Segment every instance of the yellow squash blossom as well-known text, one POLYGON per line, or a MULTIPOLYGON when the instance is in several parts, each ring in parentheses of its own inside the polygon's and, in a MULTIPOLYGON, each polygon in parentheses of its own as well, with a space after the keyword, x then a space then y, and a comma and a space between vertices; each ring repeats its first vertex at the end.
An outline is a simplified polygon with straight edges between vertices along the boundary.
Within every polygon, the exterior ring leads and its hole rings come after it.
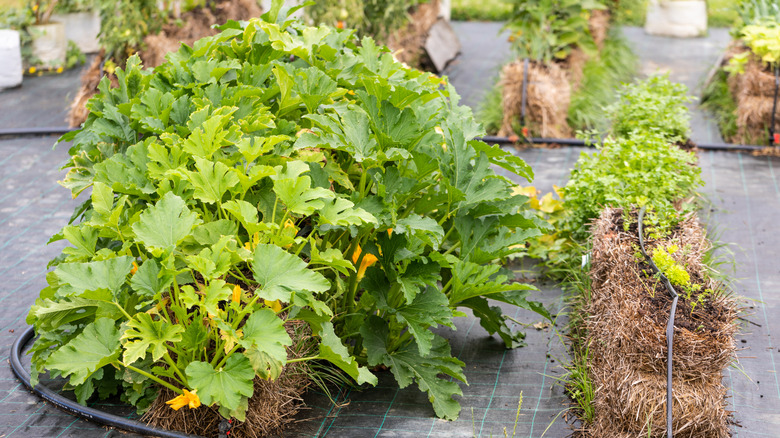
POLYGON ((278 300, 268 301, 270 300, 264 300, 264 304, 275 312, 277 313, 281 311, 282 307, 281 302, 278 300))
POLYGON ((132 267, 130 272, 132 276, 133 275, 138 271, 138 266, 136 262, 134 260, 132 263, 132 267))
MULTIPOLYGON (((357 280, 360 281, 364 277, 366 269, 371 266, 378 261, 377 257, 370 253, 366 253, 363 258, 358 269, 357 276, 357 280)), ((355 251, 352 256, 353 264, 357 264, 358 261, 362 252, 360 245, 358 245, 355 251)))
POLYGON ((177 410, 181 409, 182 407, 189 406, 190 409, 194 409, 198 408, 201 404, 200 400, 195 390, 191 392, 186 389, 183 389, 183 394, 179 395, 176 397, 166 402, 166 404, 170 405, 172 409, 177 410))
POLYGON ((241 301, 242 290, 240 286, 239 285, 235 285, 232 292, 232 301, 236 303, 240 303, 241 301))

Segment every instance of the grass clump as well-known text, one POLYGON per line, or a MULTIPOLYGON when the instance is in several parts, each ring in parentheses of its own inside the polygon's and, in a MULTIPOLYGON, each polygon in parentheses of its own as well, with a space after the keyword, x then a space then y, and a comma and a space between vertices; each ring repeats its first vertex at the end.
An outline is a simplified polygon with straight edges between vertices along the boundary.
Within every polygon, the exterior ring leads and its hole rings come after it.
POLYGON ((511 15, 511 7, 505 0, 452 0, 452 8, 451 17, 453 21, 505 21, 509 19, 511 15))
POLYGON ((738 131, 736 110, 737 112, 737 105, 730 91, 728 83, 728 73, 720 68, 716 73, 713 78, 705 87, 702 96, 701 107, 714 115, 719 127, 721 135, 728 142, 737 135, 738 131))
POLYGON ((613 102, 617 96, 616 91, 621 83, 629 80, 636 73, 637 58, 618 28, 612 26, 599 56, 588 61, 584 66, 582 83, 578 90, 572 95, 568 116, 569 125, 576 129, 597 129, 602 131, 608 127, 608 121, 604 116, 604 108, 613 102))

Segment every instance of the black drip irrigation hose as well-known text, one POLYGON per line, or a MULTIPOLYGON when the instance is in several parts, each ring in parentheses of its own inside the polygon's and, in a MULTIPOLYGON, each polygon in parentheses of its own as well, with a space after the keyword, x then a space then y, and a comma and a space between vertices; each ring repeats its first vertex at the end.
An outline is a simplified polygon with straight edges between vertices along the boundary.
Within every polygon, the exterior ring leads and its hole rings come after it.
POLYGON ((775 127, 775 123, 776 111, 778 96, 778 90, 780 87, 780 66, 775 67, 775 86, 773 103, 771 119, 769 145, 776 145, 780 143, 780 139, 776 138, 775 127))
MULTIPOLYGON (((540 138, 534 137, 521 140, 516 138, 493 136, 483 136, 476 139, 492 144, 516 144, 522 141, 534 144, 552 144, 564 146, 586 147, 596 145, 592 142, 578 139, 567 138, 569 139, 555 138, 540 138)), ((738 151, 756 151, 765 149, 767 146, 751 145, 716 143, 712 144, 698 143, 696 147, 703 150, 738 151)))
POLYGON ((672 371, 673 344, 675 315, 679 296, 667 278, 658 268, 646 252, 644 243, 643 232, 643 218, 647 207, 642 207, 639 212, 638 217, 638 233, 641 252, 655 273, 659 275, 663 283, 671 295, 673 299, 668 322, 666 329, 667 351, 667 438, 673 438, 672 422, 673 418, 672 412, 673 400, 672 371))
POLYGON ((195 435, 152 427, 141 422, 110 414, 103 411, 81 405, 61 395, 39 383, 34 388, 30 381, 30 375, 21 363, 21 358, 24 347, 35 335, 34 327, 30 326, 26 329, 13 344, 10 356, 10 365, 16 377, 21 381, 24 386, 43 399, 51 403, 55 406, 73 415, 108 426, 135 433, 165 438, 203 438, 195 435))
POLYGON ((524 57, 523 72, 523 76, 521 90, 521 107, 520 122, 522 127, 525 127, 526 99, 527 101, 527 86, 529 63, 529 59, 524 57))
POLYGON ((18 128, 0 129, 0 136, 32 136, 55 135, 62 135, 80 128, 73 128, 61 126, 59 127, 45 127, 23 128, 18 128))

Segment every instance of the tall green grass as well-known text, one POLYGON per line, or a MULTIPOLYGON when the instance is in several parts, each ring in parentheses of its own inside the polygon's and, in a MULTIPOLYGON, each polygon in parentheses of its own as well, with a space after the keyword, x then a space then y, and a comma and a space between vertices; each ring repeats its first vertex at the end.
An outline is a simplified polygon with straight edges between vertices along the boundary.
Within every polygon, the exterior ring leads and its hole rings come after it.
POLYGON ((584 67, 582 83, 572 96, 568 116, 569 125, 576 130, 594 129, 605 131, 609 124, 603 108, 615 101, 620 84, 631 80, 635 73, 638 60, 618 28, 614 25, 610 30, 599 57, 589 60, 584 67))
POLYGON ((702 96, 701 107, 714 115, 720 129, 721 135, 725 141, 730 141, 735 137, 738 129, 737 124, 737 105, 730 92, 727 80, 728 78, 728 73, 719 69, 711 81, 705 86, 702 96))
POLYGON ((509 19, 511 14, 511 5, 507 2, 503 0, 452 0, 452 20, 461 21, 505 21, 509 19))

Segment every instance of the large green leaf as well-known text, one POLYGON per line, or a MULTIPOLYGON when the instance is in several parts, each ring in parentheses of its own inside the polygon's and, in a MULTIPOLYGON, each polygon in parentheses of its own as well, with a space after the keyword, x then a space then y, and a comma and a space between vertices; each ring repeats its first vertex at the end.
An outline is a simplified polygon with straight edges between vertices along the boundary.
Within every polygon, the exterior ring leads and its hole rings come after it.
POLYGON ((430 330, 431 327, 435 327, 440 324, 455 328, 452 322, 453 314, 453 310, 449 307, 447 297, 437 289, 431 287, 422 293, 418 294, 411 304, 402 306, 397 309, 395 316, 399 323, 407 325, 409 330, 413 335, 417 342, 420 354, 424 356, 430 352, 434 338, 434 334, 430 330))
POLYGON ((338 367, 345 372, 359 384, 368 383, 372 385, 376 385, 378 381, 376 376, 370 372, 367 368, 359 366, 354 357, 350 355, 347 349, 342 343, 341 339, 335 334, 332 323, 328 322, 322 324, 320 335, 321 341, 319 345, 319 357, 330 362, 338 367))
POLYGON ((50 299, 40 299, 33 305, 27 318, 28 324, 34 324, 39 331, 55 330, 62 326, 72 324, 84 320, 88 321, 98 317, 107 317, 115 320, 122 316, 119 310, 113 303, 105 301, 78 297, 72 297, 55 301, 50 299))
POLYGON ((355 207, 353 203, 341 197, 337 197, 333 199, 324 201, 324 205, 319 210, 319 222, 339 226, 361 225, 365 223, 377 223, 377 219, 372 215, 361 208, 355 207))
POLYGON ((191 362, 185 370, 190 386, 196 390, 201 402, 208 407, 216 403, 229 410, 236 410, 244 399, 252 396, 254 387, 253 382, 255 373, 248 358, 240 353, 234 351, 228 358, 224 366, 217 371, 209 363, 198 361, 191 362))
POLYGON ((330 288, 330 283, 322 274, 308 269, 307 264, 297 257, 274 245, 266 244, 259 244, 254 252, 252 266, 254 277, 260 284, 261 290, 257 291, 261 298, 269 300, 281 300, 288 303, 293 292, 300 290, 306 290, 314 292, 324 292, 330 288))
POLYGON ((75 385, 83 384, 95 371, 115 361, 121 352, 119 332, 116 327, 114 320, 107 318, 100 318, 85 327, 83 332, 50 355, 46 363, 47 368, 65 377, 70 376, 70 384, 75 385))
POLYGON ((277 174, 270 177, 274 180, 273 190, 278 197, 291 212, 304 215, 310 215, 325 205, 323 199, 334 198, 334 192, 318 187, 311 187, 311 178, 308 176, 299 176, 303 173, 309 171, 309 166, 305 162, 299 161, 292 161, 287 163, 286 168, 282 172, 281 167, 277 168, 277 174))
POLYGON ((428 393, 429 399, 433 406, 437 416, 450 420, 455 420, 458 416, 460 409, 459 403, 452 398, 456 395, 462 395, 462 391, 457 383, 444 379, 438 375, 447 375, 466 383, 462 369, 464 363, 451 356, 450 347, 446 340, 438 336, 434 338, 430 352, 426 355, 421 355, 418 346, 413 342, 407 344, 396 351, 388 352, 388 342, 389 330, 386 322, 377 316, 371 315, 360 329, 367 352, 369 366, 383 364, 389 367, 400 387, 404 388, 416 381, 420 390, 428 393))
POLYGON ((460 261, 454 266, 453 273, 452 287, 450 294, 450 304, 454 305, 466 299, 478 296, 486 296, 502 292, 513 291, 536 290, 534 286, 517 282, 506 285, 507 277, 502 275, 497 275, 500 269, 500 265, 480 265, 470 262, 460 261))
POLYGON ((160 267, 154 259, 146 259, 131 279, 130 284, 133 290, 146 297, 150 298, 167 290, 173 282, 173 275, 166 275, 160 276, 160 267))
POLYGON ((114 293, 118 292, 125 281, 132 268, 132 257, 123 256, 100 261, 81 263, 65 263, 58 265, 54 272, 60 283, 57 295, 62 296, 78 295, 85 291, 94 291, 100 289, 106 289, 114 293))
POLYGON ((523 341, 526 335, 522 332, 514 332, 508 327, 506 315, 503 315, 501 308, 497 306, 490 306, 486 298, 480 297, 472 297, 458 304, 463 307, 470 308, 473 312, 474 316, 479 318, 481 326, 491 335, 497 334, 501 337, 505 344, 506 348, 516 348, 526 345, 523 341))
POLYGON ((275 312, 267 308, 263 308, 252 313, 243 326, 243 337, 238 341, 246 350, 246 354, 259 376, 277 377, 282 365, 286 362, 287 356, 286 347, 292 345, 292 341, 285 328, 282 319, 277 316, 275 312))
POLYGON ((221 162, 195 157, 196 167, 197 171, 188 171, 185 175, 195 189, 193 196, 202 201, 208 203, 219 203, 227 190, 239 184, 239 177, 235 169, 230 168, 221 162))
POLYGON ((147 352, 151 352, 153 361, 161 359, 169 349, 166 343, 176 344, 182 340, 182 334, 185 330, 181 324, 172 324, 163 319, 155 321, 148 313, 137 313, 127 324, 127 328, 121 338, 124 342, 123 364, 129 365, 139 359, 143 359, 147 352))
POLYGON ((193 227, 201 221, 196 213, 190 211, 183 200, 171 192, 164 195, 156 204, 143 212, 140 216, 140 221, 131 226, 138 238, 147 248, 156 249, 160 251, 170 251, 182 240, 190 234, 193 227))

